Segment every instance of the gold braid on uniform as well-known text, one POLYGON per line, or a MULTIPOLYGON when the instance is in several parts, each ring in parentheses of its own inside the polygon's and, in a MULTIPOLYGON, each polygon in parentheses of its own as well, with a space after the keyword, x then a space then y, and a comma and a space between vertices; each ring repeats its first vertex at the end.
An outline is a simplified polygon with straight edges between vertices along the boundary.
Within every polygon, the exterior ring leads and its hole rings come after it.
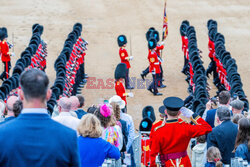
POLYGON ((193 114, 191 118, 191 121, 196 125, 200 124, 196 121, 201 117, 197 114, 193 114))
POLYGON ((161 125, 155 128, 154 131, 156 131, 160 128, 164 127, 166 123, 166 118, 164 116, 164 120, 161 125))
POLYGON ((171 158, 170 161, 173 166, 174 167, 176 167, 173 161, 172 160, 171 158))
MULTIPOLYGON (((181 165, 180 166, 182 158, 181 156, 179 160, 181 161, 179 162, 178 162, 180 167, 184 167, 185 166, 181 165)), ((170 159, 170 161, 173 166, 174 167, 176 167, 172 159, 170 159)), ((175 161, 177 166, 178 166, 177 163, 176 158, 175 161)))

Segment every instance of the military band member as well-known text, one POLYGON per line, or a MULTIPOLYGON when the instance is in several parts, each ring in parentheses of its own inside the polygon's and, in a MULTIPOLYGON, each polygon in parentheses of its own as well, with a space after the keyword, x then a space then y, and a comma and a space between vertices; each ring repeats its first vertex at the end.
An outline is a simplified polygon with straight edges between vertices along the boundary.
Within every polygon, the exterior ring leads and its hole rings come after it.
POLYGON ((163 60, 162 57, 161 52, 164 48, 164 41, 163 41, 160 43, 158 43, 160 40, 158 31, 155 30, 153 33, 154 38, 157 40, 157 45, 155 49, 155 51, 158 57, 160 68, 161 71, 159 76, 159 80, 157 86, 160 88, 164 88, 167 86, 162 83, 163 79, 163 71, 162 64, 163 60))
POLYGON ((126 76, 126 72, 127 68, 126 69, 126 65, 127 64, 122 63, 118 64, 115 70, 115 88, 116 94, 122 98, 122 100, 124 100, 127 106, 127 102, 126 97, 133 97, 133 93, 132 92, 126 93, 126 91, 123 82, 124 84, 124 80, 126 76))
POLYGON ((158 82, 160 79, 160 72, 161 74, 160 63, 158 57, 155 51, 156 45, 157 47, 157 42, 155 38, 150 38, 148 42, 149 54, 148 53, 149 68, 149 72, 151 72, 153 77, 153 81, 148 88, 148 90, 156 96, 159 96, 163 94, 161 93, 159 93, 157 88, 158 82))
POLYGON ((9 72, 11 68, 11 59, 10 57, 12 53, 9 52, 9 46, 7 42, 8 35, 7 31, 8 30, 4 27, 0 29, 0 51, 2 63, 4 64, 4 70, 0 77, 1 80, 5 80, 5 79, 9 78, 9 72))
MULTIPOLYGON (((158 57, 160 67, 161 71, 159 75, 159 78, 157 86, 160 88, 164 88, 167 86, 162 83, 163 79, 163 69, 161 63, 163 62, 161 54, 161 52, 164 48, 164 41, 163 41, 160 43, 158 43, 160 40, 158 31, 156 30, 152 27, 147 31, 146 36, 147 41, 151 38, 155 38, 157 42, 157 47, 156 45, 155 51, 158 57)), ((149 72, 149 67, 146 68, 146 69, 142 71, 141 76, 143 80, 144 80, 144 79, 149 72)))
POLYGON ((184 20, 181 25, 180 27, 180 31, 182 42, 182 50, 184 54, 184 64, 182 72, 185 74, 187 74, 188 70, 188 63, 189 59, 188 50, 188 42, 187 33, 187 29, 189 26, 189 22, 186 20, 184 20))
POLYGON ((120 46, 119 53, 121 61, 121 63, 127 64, 126 65, 126 70, 125 85, 126 89, 134 89, 132 88, 134 87, 130 86, 129 77, 129 68, 131 68, 130 63, 130 62, 133 58, 133 56, 128 56, 128 54, 126 48, 125 48, 127 44, 127 40, 125 35, 119 35, 117 39, 118 43, 119 48, 120 46))
POLYGON ((151 153, 151 162, 150 166, 154 167, 156 166, 155 161, 156 156, 159 155, 162 166, 171 167, 191 167, 191 163, 187 153, 187 148, 191 138, 194 138, 208 133, 212 131, 212 127, 199 116, 195 114, 190 110, 182 108, 184 104, 183 100, 177 97, 168 97, 162 102, 166 108, 166 115, 169 117, 163 121, 159 126, 152 126, 150 137, 151 137, 150 143, 151 153), (194 125, 187 123, 180 118, 179 117, 181 113, 185 117, 190 118, 194 124, 194 125))

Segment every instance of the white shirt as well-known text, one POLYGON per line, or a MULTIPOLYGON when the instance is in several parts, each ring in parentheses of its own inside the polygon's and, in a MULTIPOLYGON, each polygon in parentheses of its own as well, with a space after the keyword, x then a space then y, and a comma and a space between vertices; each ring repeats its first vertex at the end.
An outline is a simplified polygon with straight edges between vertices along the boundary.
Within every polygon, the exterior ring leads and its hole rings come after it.
POLYGON ((77 131, 77 126, 79 125, 80 121, 80 120, 74 117, 68 112, 60 112, 58 116, 51 118, 54 120, 68 127, 73 129, 73 130, 77 131))
POLYGON ((44 108, 24 108, 21 112, 21 114, 48 114, 48 111, 44 108))

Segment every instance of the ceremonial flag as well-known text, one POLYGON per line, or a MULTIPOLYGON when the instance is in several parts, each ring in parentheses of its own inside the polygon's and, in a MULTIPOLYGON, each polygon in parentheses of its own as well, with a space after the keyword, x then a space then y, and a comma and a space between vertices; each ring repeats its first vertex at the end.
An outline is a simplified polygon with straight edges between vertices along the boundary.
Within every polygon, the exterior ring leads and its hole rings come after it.
POLYGON ((168 33, 168 22, 166 10, 166 0, 165 2, 164 9, 163 24, 163 32, 162 41, 167 37, 168 33))

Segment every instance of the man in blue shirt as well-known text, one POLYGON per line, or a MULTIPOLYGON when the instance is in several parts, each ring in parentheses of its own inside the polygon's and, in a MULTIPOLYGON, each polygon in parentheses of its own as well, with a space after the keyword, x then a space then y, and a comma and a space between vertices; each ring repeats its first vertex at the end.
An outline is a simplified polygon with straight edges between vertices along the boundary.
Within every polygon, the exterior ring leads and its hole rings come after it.
POLYGON ((218 117, 219 125, 214 128, 213 128, 212 132, 208 134, 207 139, 207 148, 213 146, 217 147, 220 151, 222 158, 222 162, 225 164, 230 164, 230 159, 235 156, 234 155, 232 152, 234 149, 235 141, 238 131, 238 126, 231 121, 231 114, 229 109, 225 106, 222 106, 217 109, 217 113, 218 117))
POLYGON ((78 94, 78 95, 75 96, 78 98, 79 102, 79 106, 77 110, 75 111, 77 115, 78 119, 81 119, 83 115, 84 115, 88 112, 86 112, 81 108, 84 106, 84 102, 85 100, 83 96, 78 94))
POLYGON ((51 91, 48 87, 49 83, 49 80, 45 73, 37 69, 30 69, 23 72, 20 77, 20 82, 21 90, 19 90, 19 97, 23 104, 23 109, 18 117, 0 126, 0 167, 26 167, 30 166, 35 167, 69 167, 67 166, 75 167, 79 167, 79 157, 77 141, 77 136, 75 131, 51 119, 46 108, 46 101, 50 99, 51 91))
MULTIPOLYGON (((210 110, 209 110, 206 112, 204 117, 202 117, 206 119, 205 120, 212 128, 216 126, 215 125, 219 124, 216 121, 215 116, 216 118, 216 113, 217 109, 212 109, 210 110)), ((221 92, 220 92, 219 96, 218 100, 219 98, 219 106, 225 106, 229 108, 230 108, 230 100, 231 96, 229 92, 227 91, 223 91, 221 92)))

